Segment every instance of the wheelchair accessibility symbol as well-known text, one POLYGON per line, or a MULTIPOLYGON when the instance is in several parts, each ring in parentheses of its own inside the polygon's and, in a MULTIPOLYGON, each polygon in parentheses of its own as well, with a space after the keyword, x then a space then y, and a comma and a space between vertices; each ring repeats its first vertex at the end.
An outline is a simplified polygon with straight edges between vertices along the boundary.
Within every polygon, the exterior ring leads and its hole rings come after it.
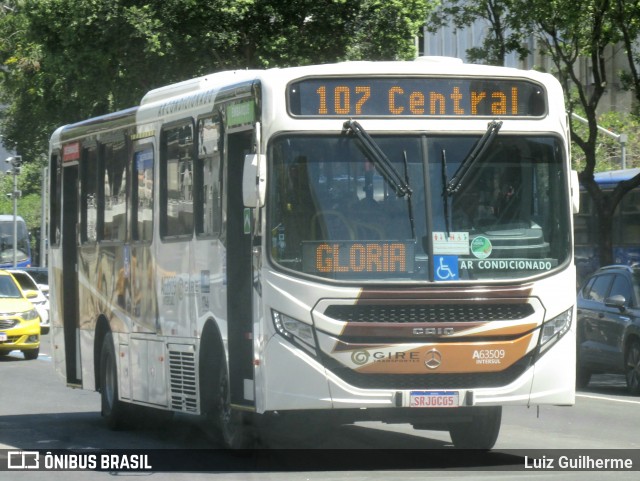
POLYGON ((433 257, 435 262, 434 267, 434 277, 436 281, 459 280, 458 263, 458 256, 445 256, 437 255, 433 257))

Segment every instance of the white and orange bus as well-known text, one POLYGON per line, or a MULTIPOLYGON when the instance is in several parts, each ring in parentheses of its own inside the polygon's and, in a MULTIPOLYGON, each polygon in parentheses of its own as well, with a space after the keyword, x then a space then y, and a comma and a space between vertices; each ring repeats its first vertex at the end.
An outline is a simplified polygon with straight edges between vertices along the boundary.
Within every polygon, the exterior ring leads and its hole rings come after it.
POLYGON ((424 58, 408 62, 354 62, 280 69, 219 72, 152 91, 131 109, 61 127, 51 136, 50 290, 55 367, 70 386, 101 392, 103 417, 114 427, 126 420, 128 403, 201 416, 216 429, 226 446, 237 447, 250 444, 262 419, 313 414, 344 422, 367 420, 412 424, 416 429, 448 429, 455 447, 492 448, 499 433, 502 405, 573 405, 575 392, 575 274, 572 241, 572 211, 577 209, 577 179, 570 169, 568 127, 561 86, 551 75, 530 71, 464 64, 453 59, 424 58))

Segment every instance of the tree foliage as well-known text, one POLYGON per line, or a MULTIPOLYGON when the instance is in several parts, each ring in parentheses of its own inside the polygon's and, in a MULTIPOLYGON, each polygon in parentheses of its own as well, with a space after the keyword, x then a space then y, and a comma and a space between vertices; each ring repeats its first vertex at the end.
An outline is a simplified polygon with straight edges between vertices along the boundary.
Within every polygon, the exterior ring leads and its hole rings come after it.
MULTIPOLYGON (((553 72, 562 84, 565 91, 569 113, 578 112, 587 119, 587 127, 571 118, 571 139, 577 152, 574 164, 580 166, 580 179, 594 201, 600 226, 599 253, 601 264, 612 263, 612 218, 618 204, 627 192, 640 184, 640 176, 619 184, 611 195, 605 195, 594 181, 594 172, 605 169, 611 148, 611 139, 604 137, 598 128, 599 122, 607 124, 611 119, 598 113, 602 110, 601 101, 606 91, 614 82, 619 81, 633 92, 636 98, 636 109, 640 106, 640 77, 637 67, 640 63, 640 2, 620 0, 587 0, 579 2, 572 0, 481 0, 474 2, 463 0, 443 0, 442 6, 434 17, 434 26, 450 23, 461 29, 483 18, 489 26, 482 48, 474 48, 467 54, 473 59, 486 63, 501 64, 507 53, 517 52, 521 58, 535 52, 528 52, 528 47, 522 40, 526 38, 535 38, 542 54, 551 59, 554 66, 553 72), (624 74, 615 73, 619 78, 611 78, 606 50, 614 45, 624 45, 628 64, 624 74), (581 74, 581 62, 586 62, 589 69, 588 82, 581 74)), ((633 135, 639 112, 635 110, 631 117, 627 116, 628 123, 617 131, 633 135)))
POLYGON ((522 58, 529 53, 524 41, 526 32, 518 27, 522 24, 522 15, 514 6, 517 0, 479 0, 475 1, 463 0, 443 0, 439 8, 435 10, 429 19, 428 26, 431 31, 435 31, 440 27, 451 24, 460 29, 470 26, 479 19, 486 20, 488 28, 481 46, 474 46, 467 51, 467 56, 472 62, 485 63, 491 65, 504 65, 507 54, 515 52, 522 58))
POLYGON ((583 153, 585 160, 584 167, 579 174, 581 183, 589 193, 595 205, 599 228, 599 256, 601 264, 613 263, 612 221, 615 210, 625 194, 640 183, 640 175, 633 179, 619 183, 610 195, 606 195, 594 181, 601 136, 598 127, 598 108, 606 91, 615 79, 610 78, 605 49, 623 40, 621 22, 625 23, 616 6, 617 0, 589 0, 585 2, 562 0, 543 1, 539 0, 521 0, 524 12, 531 18, 530 27, 537 36, 545 52, 553 59, 557 75, 567 94, 569 114, 578 109, 583 111, 589 126, 583 134, 571 117, 571 139, 583 153), (587 59, 590 70, 590 81, 586 82, 579 75, 579 59, 587 59))
POLYGON ((48 138, 56 126, 135 105, 146 92, 153 88, 214 71, 229 69, 279 67, 354 59, 408 59, 415 55, 414 39, 430 8, 430 0, 365 0, 358 2, 339 0, 166 0, 159 2, 132 0, 16 0, 0 13, 0 57, 3 67, 0 77, 0 102, 7 105, 1 124, 7 146, 16 150, 26 159, 33 159, 45 153, 48 138))
MULTIPOLYGON (((21 154, 26 164, 33 164, 33 169, 24 167, 20 179, 23 196, 19 201, 19 211, 31 228, 39 227, 40 195, 39 175, 46 158, 49 137, 58 126, 136 105, 149 89, 220 70, 280 67, 347 60, 412 59, 415 55, 414 40, 434 0, 364 0, 356 2, 344 0, 167 0, 150 2, 145 0, 0 0, 0 107, 0 129, 5 147, 21 154), (31 169, 39 182, 29 181, 31 169)), ((0 212, 11 212, 11 202, 3 195, 0 199, 0 212)), ((11 192, 13 186, 5 179, 0 184, 4 194, 11 192)))
POLYGON ((636 116, 640 116, 640 73, 637 68, 640 64, 640 47, 638 44, 638 38, 640 34, 640 3, 636 0, 632 1, 620 0, 612 0, 612 11, 614 25, 618 28, 621 36, 628 62, 629 73, 623 72, 621 75, 621 80, 626 87, 634 92, 637 101, 634 112, 636 116))
MULTIPOLYGON (((616 135, 625 134, 627 138, 625 145, 625 168, 640 168, 640 118, 632 113, 626 113, 615 111, 608 111, 598 114, 597 121, 598 125, 616 135)), ((615 170, 622 168, 622 151, 620 141, 606 135, 601 132, 598 137, 595 153, 596 159, 595 172, 615 170)), ((578 148, 574 148, 572 154, 572 165, 574 169, 580 172, 584 171, 586 163, 584 151, 578 148)), ((576 134, 583 137, 587 135, 589 126, 575 120, 572 127, 576 134)), ((585 116, 582 112, 578 111, 578 115, 585 116)))

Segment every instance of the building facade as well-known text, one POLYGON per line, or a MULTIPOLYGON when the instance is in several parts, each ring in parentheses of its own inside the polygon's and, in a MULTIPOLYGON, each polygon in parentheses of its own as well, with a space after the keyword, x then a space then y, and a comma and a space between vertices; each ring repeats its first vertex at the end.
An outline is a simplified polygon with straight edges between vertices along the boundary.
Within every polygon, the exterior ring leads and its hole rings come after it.
MULTIPOLYGON (((458 29, 451 25, 445 26, 434 32, 430 32, 425 25, 422 37, 418 39, 418 48, 420 55, 429 56, 446 56, 460 58, 466 62, 470 61, 467 55, 468 49, 482 45, 483 40, 489 33, 490 25, 485 19, 478 19, 473 25, 463 29, 458 29)), ((622 88, 620 73, 629 70, 623 44, 607 47, 605 54, 607 62, 607 71, 608 87, 598 106, 599 112, 618 111, 624 113, 630 112, 634 99, 632 93, 622 88)), ((553 73, 556 69, 550 57, 541 54, 535 38, 531 37, 528 42, 528 49, 532 53, 523 60, 519 59, 516 53, 509 53, 505 60, 505 66, 526 69, 533 69, 553 73)), ((584 84, 592 85, 591 63, 589 58, 582 58, 578 62, 579 77, 584 84)))

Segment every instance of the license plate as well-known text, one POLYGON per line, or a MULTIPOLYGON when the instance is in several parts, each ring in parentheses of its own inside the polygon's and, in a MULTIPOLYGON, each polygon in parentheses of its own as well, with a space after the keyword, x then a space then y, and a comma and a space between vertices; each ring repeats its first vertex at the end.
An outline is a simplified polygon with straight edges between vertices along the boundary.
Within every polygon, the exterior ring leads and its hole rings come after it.
POLYGON ((410 407, 417 408, 453 408, 459 406, 459 393, 456 391, 412 391, 410 394, 410 407))
POLYGON ((0 342, 6 342, 8 339, 8 337, 6 333, 0 333, 0 342))

